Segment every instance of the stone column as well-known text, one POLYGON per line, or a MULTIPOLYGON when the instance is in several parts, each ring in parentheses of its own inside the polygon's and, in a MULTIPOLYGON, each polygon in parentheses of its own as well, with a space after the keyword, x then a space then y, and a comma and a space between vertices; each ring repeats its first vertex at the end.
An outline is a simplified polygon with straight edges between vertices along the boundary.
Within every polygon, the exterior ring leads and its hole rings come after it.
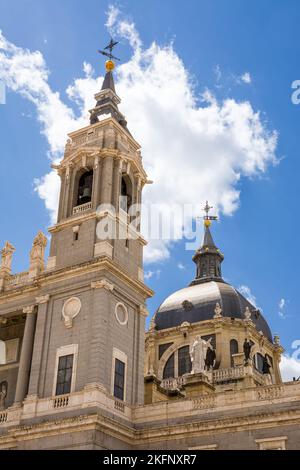
POLYGON ((28 389, 29 379, 30 372, 34 338, 36 319, 35 306, 31 306, 23 309, 23 311, 26 315, 26 320, 24 333, 21 352, 18 375, 15 397, 15 404, 21 404, 24 399, 28 389))
POLYGON ((120 187, 121 171, 122 161, 120 158, 116 158, 114 162, 113 184, 113 192, 112 203, 115 208, 116 213, 118 213, 119 209, 119 205, 120 187))
POLYGON ((114 160, 112 156, 107 156, 105 157, 104 157, 101 181, 101 204, 111 204, 112 202, 112 191, 113 169, 113 164, 114 160))
POLYGON ((63 219, 69 216, 69 207, 71 206, 72 202, 73 190, 74 174, 75 172, 72 166, 72 164, 71 164, 67 167, 65 179, 64 198, 64 205, 62 211, 62 217, 63 219))
POLYGON ((57 220, 58 220, 59 223, 63 217, 64 204, 65 200, 66 179, 66 175, 64 171, 64 173, 60 172, 59 175, 61 179, 60 195, 59 202, 59 207, 57 220))
POLYGON ((94 160, 93 175, 93 180, 92 201, 92 207, 95 211, 97 209, 99 202, 99 194, 100 174, 100 166, 99 155, 96 155, 94 160))
POLYGON ((36 302, 38 305, 38 309, 36 325, 35 334, 34 346, 32 358, 30 378, 28 392, 28 396, 38 396, 39 394, 40 371, 41 367, 43 351, 45 333, 47 314, 50 295, 45 295, 36 298, 36 302))

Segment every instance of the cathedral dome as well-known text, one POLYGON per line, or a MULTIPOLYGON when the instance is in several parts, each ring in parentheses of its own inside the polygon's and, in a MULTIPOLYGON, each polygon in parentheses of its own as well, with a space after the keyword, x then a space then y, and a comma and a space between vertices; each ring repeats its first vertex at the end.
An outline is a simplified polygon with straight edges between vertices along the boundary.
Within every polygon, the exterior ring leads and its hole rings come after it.
POLYGON ((193 256, 193 260, 197 267, 196 276, 189 286, 173 293, 164 301, 156 312, 154 320, 156 329, 161 330, 179 326, 184 322, 195 323, 213 319, 216 314, 223 317, 241 319, 250 318, 258 331, 261 332, 272 342, 272 335, 269 326, 259 310, 254 306, 237 290, 223 280, 222 275, 221 267, 224 257, 215 244, 210 231, 211 220, 217 219, 208 215, 208 211, 211 209, 207 203, 204 209, 207 214, 204 218, 204 237, 202 245, 193 256))
POLYGON ((215 312, 217 303, 222 310, 222 316, 232 318, 245 319, 245 312, 248 306, 251 313, 251 319, 255 325, 258 331, 262 331, 265 336, 272 342, 272 335, 269 326, 259 310, 255 307, 236 289, 222 280, 207 280, 207 282, 193 283, 188 287, 179 290, 170 295, 161 305, 157 311, 155 317, 156 330, 161 330, 174 327, 179 326, 184 322, 194 323, 213 319, 215 312))

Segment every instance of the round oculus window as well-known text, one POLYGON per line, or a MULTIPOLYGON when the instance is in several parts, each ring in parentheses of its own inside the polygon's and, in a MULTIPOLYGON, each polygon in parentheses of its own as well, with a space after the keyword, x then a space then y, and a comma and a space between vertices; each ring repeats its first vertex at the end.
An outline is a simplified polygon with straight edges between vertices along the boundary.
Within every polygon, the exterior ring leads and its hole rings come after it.
POLYGON ((119 324, 122 325, 126 325, 128 322, 128 312, 126 306, 122 303, 118 303, 115 308, 115 312, 116 318, 119 324))

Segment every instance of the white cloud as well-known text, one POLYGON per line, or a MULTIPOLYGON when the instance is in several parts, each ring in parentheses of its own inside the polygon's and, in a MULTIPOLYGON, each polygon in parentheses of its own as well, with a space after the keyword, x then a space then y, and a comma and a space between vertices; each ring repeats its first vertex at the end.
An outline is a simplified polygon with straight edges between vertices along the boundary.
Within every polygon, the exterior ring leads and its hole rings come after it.
POLYGON ((183 270, 187 269, 186 268, 182 263, 178 263, 177 265, 178 269, 183 270))
POLYGON ((292 381, 294 376, 297 380, 300 376, 300 361, 294 358, 289 356, 285 354, 281 356, 280 368, 283 381, 292 381))
POLYGON ((161 270, 157 269, 159 270, 153 270, 155 271, 149 270, 144 273, 144 276, 145 280, 149 280, 154 277, 156 277, 156 279, 158 279, 160 278, 161 270))
POLYGON ((251 291, 251 290, 249 287, 245 285, 241 285, 238 289, 241 294, 255 307, 257 308, 256 298, 251 291))
POLYGON ((282 319, 286 319, 287 318, 286 309, 286 300, 283 298, 281 298, 278 304, 278 308, 279 308, 278 314, 282 319))
MULTIPOLYGON (((116 84, 118 95, 122 97, 121 110, 126 116, 130 130, 142 146, 144 167, 155 184, 145 187, 144 202, 172 204, 196 204, 199 215, 203 202, 209 199, 217 211, 230 216, 239 206, 240 189, 239 184, 241 177, 252 177, 266 172, 269 165, 276 163, 277 134, 268 130, 267 126, 249 102, 238 102, 231 98, 219 103, 209 90, 201 97, 206 101, 200 101, 196 95, 191 77, 172 45, 162 46, 152 43, 148 48, 144 47, 133 22, 124 19, 116 7, 110 7, 106 24, 117 36, 128 40, 133 49, 132 58, 117 67, 116 74, 116 84)), ((17 47, 0 34, 0 77, 8 87, 29 100, 35 105, 42 132, 49 144, 51 160, 57 161, 62 156, 67 133, 88 124, 88 111, 94 104, 93 94, 101 88, 102 77, 94 78, 92 67, 84 63, 84 77, 74 80, 67 90, 68 98, 79 107, 77 114, 63 102, 59 94, 51 89, 48 81, 49 72, 42 54, 17 47)), ((54 221, 57 203, 58 177, 53 172, 38 181, 37 192, 44 199, 54 221)), ((161 261, 169 256, 171 244, 168 240, 154 240, 149 243, 145 253, 145 261, 161 261)))
POLYGON ((240 80, 246 84, 251 84, 252 80, 251 76, 249 72, 245 72, 242 76, 241 74, 240 80))

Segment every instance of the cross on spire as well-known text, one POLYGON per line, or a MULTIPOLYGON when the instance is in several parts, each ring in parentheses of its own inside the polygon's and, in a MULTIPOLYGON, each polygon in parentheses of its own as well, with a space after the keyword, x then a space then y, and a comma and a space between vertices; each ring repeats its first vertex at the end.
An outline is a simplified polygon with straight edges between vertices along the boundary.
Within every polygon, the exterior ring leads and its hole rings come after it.
POLYGON ((213 209, 213 206, 210 206, 208 202, 209 201, 206 201, 206 205, 204 206, 203 211, 204 211, 206 215, 204 217, 203 215, 204 224, 207 228, 208 227, 211 225, 211 221, 215 221, 219 219, 218 218, 217 216, 213 216, 209 215, 210 210, 213 209))
POLYGON ((99 53, 109 58, 110 62, 113 59, 120 61, 120 59, 114 56, 112 53, 113 50, 116 45, 120 43, 116 41, 114 41, 111 37, 111 40, 109 44, 103 49, 105 50, 98 50, 99 53), (108 50, 110 52, 105 52, 108 50))

